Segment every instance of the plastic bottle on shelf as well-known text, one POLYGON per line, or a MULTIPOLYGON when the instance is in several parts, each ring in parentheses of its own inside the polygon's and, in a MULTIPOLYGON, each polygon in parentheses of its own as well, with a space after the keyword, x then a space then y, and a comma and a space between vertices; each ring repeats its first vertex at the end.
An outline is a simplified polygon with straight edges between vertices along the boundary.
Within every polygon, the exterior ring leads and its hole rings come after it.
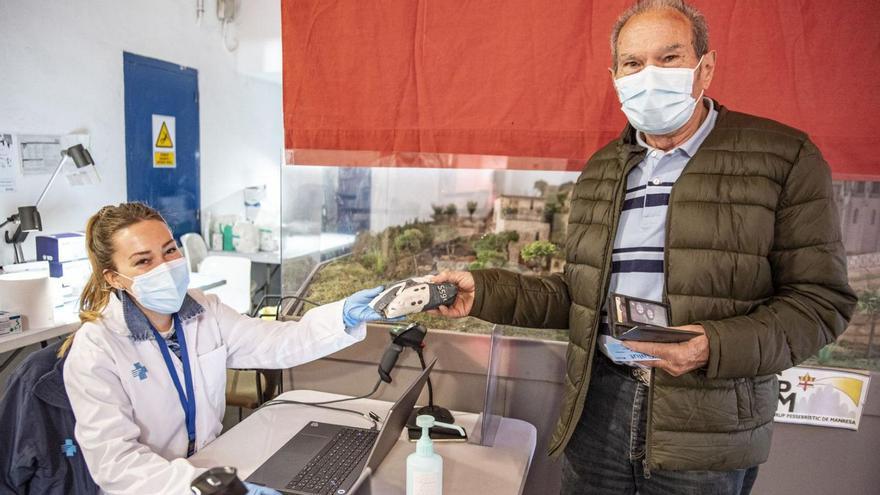
POLYGON ((222 226, 223 246, 223 251, 234 251, 233 238, 233 229, 232 225, 227 224, 222 226))

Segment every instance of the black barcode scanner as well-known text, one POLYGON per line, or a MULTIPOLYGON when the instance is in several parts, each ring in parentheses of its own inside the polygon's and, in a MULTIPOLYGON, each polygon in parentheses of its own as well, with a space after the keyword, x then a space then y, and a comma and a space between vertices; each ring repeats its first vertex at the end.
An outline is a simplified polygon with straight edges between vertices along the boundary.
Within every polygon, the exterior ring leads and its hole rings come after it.
POLYGON ((420 351, 424 345, 423 341, 428 330, 419 323, 413 323, 407 326, 393 328, 390 332, 392 340, 386 349, 379 364, 379 373, 381 380, 387 383, 393 382, 390 374, 395 365, 402 350, 407 347, 420 351))
MULTIPOLYGON (((390 374, 395 365, 400 354, 404 348, 411 348, 417 353, 422 369, 426 368, 425 358, 423 353, 425 346, 423 342, 428 330, 420 323, 413 323, 407 326, 394 328, 390 332, 392 341, 386 349, 379 364, 380 379, 390 384, 392 380, 390 374)), ((425 414, 433 416, 439 421, 446 423, 454 423, 454 418, 449 410, 434 404, 432 378, 428 377, 427 382, 429 405, 422 408, 414 410, 409 422, 415 425, 415 416, 425 414)))
POLYGON ((216 467, 204 472, 191 482, 191 495, 247 495, 248 489, 244 484, 237 476, 237 472, 235 467, 216 467))

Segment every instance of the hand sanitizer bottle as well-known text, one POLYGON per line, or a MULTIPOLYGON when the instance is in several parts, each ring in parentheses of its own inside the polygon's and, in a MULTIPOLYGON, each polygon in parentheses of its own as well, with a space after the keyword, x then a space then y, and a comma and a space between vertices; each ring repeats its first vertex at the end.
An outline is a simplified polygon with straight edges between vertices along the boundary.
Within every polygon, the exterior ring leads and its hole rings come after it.
POLYGON ((422 434, 417 443, 416 452, 408 456, 407 463, 406 495, 442 495, 443 462, 441 457, 433 451, 433 442, 429 435, 429 429, 436 425, 458 430, 464 437, 464 431, 458 426, 435 421, 434 417, 429 415, 419 415, 416 420, 416 425, 422 429, 422 434))

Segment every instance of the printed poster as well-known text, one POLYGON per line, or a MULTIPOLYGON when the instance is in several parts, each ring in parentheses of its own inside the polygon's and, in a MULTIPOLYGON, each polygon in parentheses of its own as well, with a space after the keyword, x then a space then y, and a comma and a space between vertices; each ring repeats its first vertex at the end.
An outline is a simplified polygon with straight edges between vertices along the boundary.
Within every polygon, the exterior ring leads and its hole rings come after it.
POLYGON ((13 143, 13 135, 8 133, 0 133, 0 193, 8 193, 15 192, 16 188, 16 171, 18 162, 16 148, 13 143))
POLYGON ((870 381, 870 374, 851 370, 842 370, 830 368, 806 367, 795 367, 778 374, 780 388, 778 405, 775 417, 775 422, 801 424, 858 430, 858 428, 870 381))

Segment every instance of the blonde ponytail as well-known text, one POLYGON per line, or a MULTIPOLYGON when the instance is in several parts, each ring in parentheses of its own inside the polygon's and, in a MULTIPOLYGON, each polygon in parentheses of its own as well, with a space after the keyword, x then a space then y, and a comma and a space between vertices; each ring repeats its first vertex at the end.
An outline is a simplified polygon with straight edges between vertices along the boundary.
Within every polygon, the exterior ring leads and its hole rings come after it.
MULTIPOLYGON (((79 317, 82 324, 99 320, 103 311, 109 303, 111 288, 104 278, 104 270, 116 270, 112 260, 114 252, 113 237, 117 232, 141 221, 152 220, 165 221, 159 212, 143 203, 122 203, 117 206, 108 205, 102 208, 88 220, 86 228, 86 246, 92 272, 80 295, 79 317)), ((67 338, 58 351, 59 357, 64 356, 69 349, 75 336, 74 331, 67 338)))

